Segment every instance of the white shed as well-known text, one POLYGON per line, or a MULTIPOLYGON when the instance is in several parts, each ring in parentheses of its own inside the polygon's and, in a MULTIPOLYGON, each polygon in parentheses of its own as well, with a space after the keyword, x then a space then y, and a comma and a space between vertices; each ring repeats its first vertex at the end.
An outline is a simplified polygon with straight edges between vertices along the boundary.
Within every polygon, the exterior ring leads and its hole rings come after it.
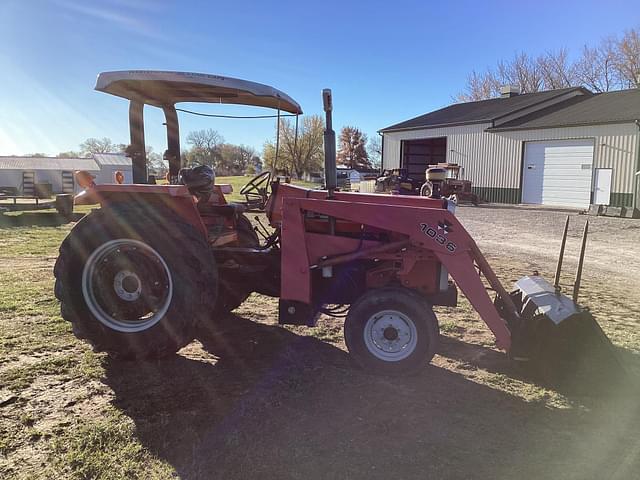
POLYGON ((91 158, 26 157, 6 156, 0 158, 0 190, 9 193, 28 196, 35 195, 37 190, 54 194, 65 193, 78 193, 80 189, 75 183, 74 172, 80 170, 87 171, 95 176, 96 183, 115 183, 115 172, 119 170, 124 174, 125 183, 132 183, 131 160, 122 154, 98 154, 91 158))
POLYGON ((93 154, 93 158, 99 166, 99 173, 95 178, 96 183, 101 184, 115 183, 115 173, 118 171, 122 172, 124 176, 124 183, 131 183, 133 182, 131 158, 121 153, 104 153, 100 154, 93 154))

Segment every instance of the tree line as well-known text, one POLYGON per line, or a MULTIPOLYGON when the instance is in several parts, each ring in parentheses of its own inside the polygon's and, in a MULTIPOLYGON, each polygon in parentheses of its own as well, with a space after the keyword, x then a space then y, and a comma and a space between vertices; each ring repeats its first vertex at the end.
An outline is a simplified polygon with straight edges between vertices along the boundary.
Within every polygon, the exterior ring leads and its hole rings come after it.
MULTIPOLYGON (((190 148, 181 150, 182 166, 207 165, 212 167, 219 176, 251 174, 262 169, 262 161, 255 149, 249 146, 226 143, 221 135, 213 129, 191 131, 185 139, 190 148)), ((57 156, 61 158, 80 158, 103 153, 126 153, 128 145, 113 142, 109 137, 90 138, 81 143, 77 151, 60 152, 57 156)), ((168 163, 160 153, 154 151, 151 146, 146 146, 146 153, 149 169, 159 176, 164 176, 168 169, 168 163)))
MULTIPOLYGON (((323 137, 325 125, 322 117, 318 115, 303 116, 296 129, 295 122, 286 118, 280 120, 279 136, 266 142, 263 147, 263 159, 265 167, 272 171, 294 176, 300 178, 306 173, 322 173, 324 162, 324 146, 323 137)), ((376 135, 370 141, 365 133, 356 127, 350 126, 343 126, 338 139, 336 160, 337 164, 356 169, 368 169, 379 168, 381 159, 381 143, 376 135)))
POLYGON ((598 44, 591 46, 585 45, 577 57, 573 59, 569 56, 569 51, 565 48, 535 56, 524 52, 516 53, 511 59, 501 60, 493 67, 488 68, 483 72, 472 71, 467 78, 465 90, 454 97, 455 101, 464 102, 482 100, 500 96, 500 86, 507 85, 518 86, 522 94, 546 90, 578 86, 583 86, 598 93, 629 88, 640 88, 640 29, 632 28, 619 37, 613 36, 602 39, 598 44))

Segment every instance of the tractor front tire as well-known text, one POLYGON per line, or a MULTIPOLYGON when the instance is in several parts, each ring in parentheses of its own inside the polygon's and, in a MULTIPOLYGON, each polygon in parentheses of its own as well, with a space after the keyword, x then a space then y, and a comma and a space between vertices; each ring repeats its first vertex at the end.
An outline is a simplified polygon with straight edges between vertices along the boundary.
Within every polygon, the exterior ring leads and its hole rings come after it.
POLYGON ((432 194, 433 188, 432 183, 427 181, 421 186, 420 191, 420 196, 426 197, 430 197, 432 194))
POLYGON ((71 323, 75 335, 88 341, 96 351, 104 351, 114 358, 130 360, 143 360, 163 357, 174 353, 194 339, 197 324, 212 314, 217 290, 217 272, 214 258, 203 234, 168 209, 155 210, 151 219, 148 210, 134 207, 98 209, 85 217, 75 226, 63 242, 54 268, 56 297, 60 300, 62 317, 71 323))
POLYGON ((439 338, 439 328, 437 319, 430 304, 419 294, 406 288, 396 287, 386 287, 381 289, 371 290, 364 294, 351 306, 344 325, 345 341, 352 358, 364 369, 374 373, 389 375, 402 375, 416 372, 432 359, 436 351, 439 338))

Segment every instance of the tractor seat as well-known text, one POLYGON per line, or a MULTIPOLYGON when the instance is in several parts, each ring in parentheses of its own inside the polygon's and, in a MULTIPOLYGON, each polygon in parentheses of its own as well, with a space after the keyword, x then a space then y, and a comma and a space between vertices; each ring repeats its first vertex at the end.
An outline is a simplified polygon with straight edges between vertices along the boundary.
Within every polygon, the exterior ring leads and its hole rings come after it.
POLYGON ((229 218, 243 213, 247 209, 244 205, 237 203, 233 203, 225 204, 221 205, 208 202, 198 202, 197 207, 200 214, 207 215, 205 214, 213 215, 217 215, 229 218))

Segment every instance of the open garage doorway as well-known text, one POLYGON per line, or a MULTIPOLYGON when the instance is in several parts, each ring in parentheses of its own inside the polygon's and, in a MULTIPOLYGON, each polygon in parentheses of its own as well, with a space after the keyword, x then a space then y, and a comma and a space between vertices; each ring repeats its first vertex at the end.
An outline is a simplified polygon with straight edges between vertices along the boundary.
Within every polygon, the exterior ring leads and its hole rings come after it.
POLYGON ((447 141, 446 137, 410 140, 403 140, 401 147, 402 154, 401 159, 401 168, 406 169, 409 177, 414 180, 421 182, 425 180, 425 171, 431 165, 446 162, 446 157, 447 141))

